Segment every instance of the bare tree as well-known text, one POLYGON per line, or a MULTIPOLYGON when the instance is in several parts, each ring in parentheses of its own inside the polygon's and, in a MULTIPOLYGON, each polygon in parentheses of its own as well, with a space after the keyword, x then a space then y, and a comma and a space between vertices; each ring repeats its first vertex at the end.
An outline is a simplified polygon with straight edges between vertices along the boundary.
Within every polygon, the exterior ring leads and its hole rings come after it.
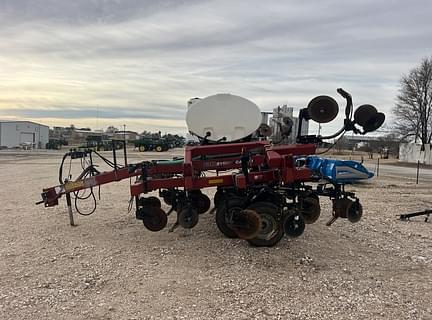
POLYGON ((411 70, 407 75, 403 75, 400 82, 400 92, 397 98, 396 105, 393 110, 396 120, 394 130, 403 138, 414 137, 417 142, 418 138, 422 144, 430 144, 432 136, 432 57, 428 58, 424 58, 418 66, 411 70))

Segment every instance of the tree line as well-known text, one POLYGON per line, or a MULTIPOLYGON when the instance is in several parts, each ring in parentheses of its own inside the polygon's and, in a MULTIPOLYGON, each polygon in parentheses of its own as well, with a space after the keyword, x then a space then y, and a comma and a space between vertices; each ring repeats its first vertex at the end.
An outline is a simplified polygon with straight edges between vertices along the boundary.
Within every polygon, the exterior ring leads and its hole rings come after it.
POLYGON ((397 95, 396 104, 393 109, 393 113, 395 117, 395 121, 392 129, 398 134, 401 139, 407 139, 419 142, 423 145, 431 143, 432 135, 432 57, 428 58, 423 58, 419 65, 409 71, 409 73, 401 76, 399 94, 397 95))

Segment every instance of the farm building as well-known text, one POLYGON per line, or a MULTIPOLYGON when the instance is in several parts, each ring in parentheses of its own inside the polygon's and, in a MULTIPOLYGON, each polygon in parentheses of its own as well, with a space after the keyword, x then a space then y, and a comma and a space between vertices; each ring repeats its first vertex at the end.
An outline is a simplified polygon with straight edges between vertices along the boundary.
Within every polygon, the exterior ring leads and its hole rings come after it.
POLYGON ((399 157, 400 161, 405 162, 417 163, 418 162, 428 165, 432 165, 432 144, 427 144, 423 145, 414 143, 401 143, 400 146, 399 157))
POLYGON ((126 141, 135 140, 139 138, 139 136, 137 132, 131 131, 116 131, 113 136, 114 139, 122 140, 125 139, 126 141))
POLYGON ((48 126, 29 121, 0 121, 0 147, 5 147, 9 148, 20 147, 41 148, 45 148, 46 144, 49 139, 49 128, 48 126))

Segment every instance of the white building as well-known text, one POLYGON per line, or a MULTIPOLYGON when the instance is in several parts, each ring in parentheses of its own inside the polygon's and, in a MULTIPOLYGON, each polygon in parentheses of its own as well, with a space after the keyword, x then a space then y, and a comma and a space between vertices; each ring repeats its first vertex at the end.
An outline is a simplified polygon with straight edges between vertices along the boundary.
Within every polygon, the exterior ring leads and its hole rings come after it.
POLYGON ((423 145, 414 143, 401 143, 399 150, 399 161, 404 162, 418 163, 418 160, 421 164, 432 165, 432 144, 427 144, 423 145))
POLYGON ((49 127, 44 125, 29 121, 0 121, 0 147, 4 147, 11 148, 23 146, 35 148, 45 148, 46 144, 49 140, 49 127))

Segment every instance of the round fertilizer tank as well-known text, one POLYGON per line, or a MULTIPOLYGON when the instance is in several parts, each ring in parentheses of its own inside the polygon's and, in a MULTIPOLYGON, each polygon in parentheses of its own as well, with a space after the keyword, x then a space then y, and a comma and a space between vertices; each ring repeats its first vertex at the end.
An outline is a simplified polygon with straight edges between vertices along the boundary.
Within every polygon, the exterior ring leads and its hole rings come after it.
POLYGON ((211 141, 234 141, 239 140, 248 136, 256 131, 260 125, 262 119, 261 112, 257 105, 249 100, 236 95, 226 94, 216 94, 200 100, 190 105, 186 115, 186 122, 190 132, 201 138, 206 138, 211 141))

